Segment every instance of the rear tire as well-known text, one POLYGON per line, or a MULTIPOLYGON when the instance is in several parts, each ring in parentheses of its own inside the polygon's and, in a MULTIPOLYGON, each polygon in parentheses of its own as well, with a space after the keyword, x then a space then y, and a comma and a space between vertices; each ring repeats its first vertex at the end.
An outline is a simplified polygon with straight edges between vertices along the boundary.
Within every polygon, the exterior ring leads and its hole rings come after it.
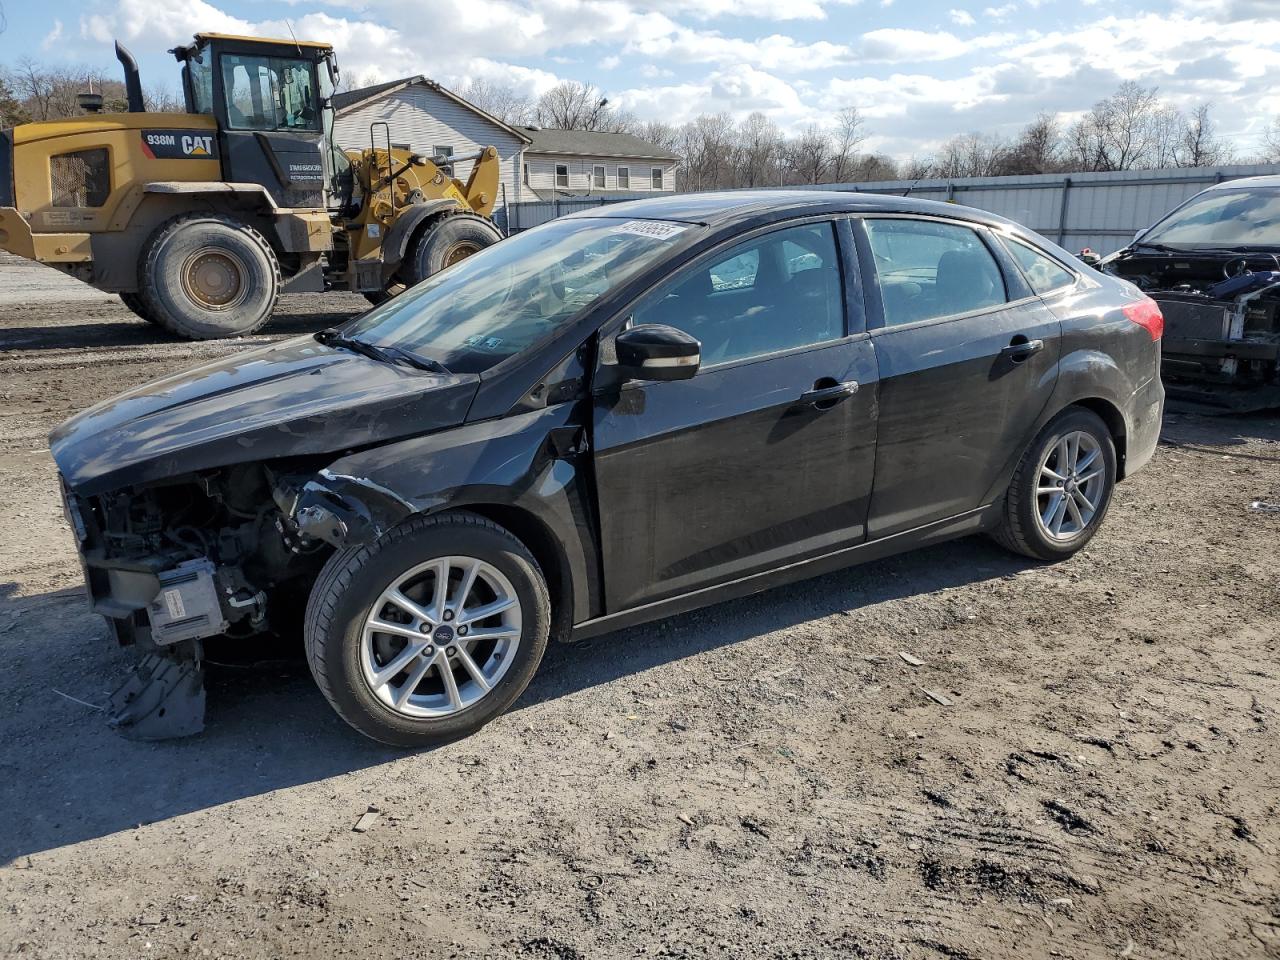
POLYGON ((436 220, 416 239, 401 269, 401 274, 407 277, 410 286, 419 282, 481 250, 493 245, 503 238, 493 222, 475 214, 459 213, 446 215, 436 220))
POLYGON ((1016 553, 1049 562, 1068 558, 1084 547, 1094 536, 1105 517, 1115 485, 1117 458, 1113 439, 1105 423, 1093 412, 1081 407, 1069 407, 1046 425, 1024 454, 1014 474, 1007 494, 1002 523, 991 535, 999 544, 1016 553))
POLYGON ((550 631, 550 603, 545 580, 533 556, 509 531, 480 516, 461 512, 411 518, 368 545, 338 551, 329 560, 314 585, 307 607, 304 635, 308 663, 323 694, 345 722, 372 739, 395 746, 420 747, 447 742, 471 734, 506 710, 526 688, 542 659, 550 631), (440 569, 446 570, 444 596, 435 593, 440 569), (504 598, 514 601, 493 614, 481 615, 484 608, 500 607, 504 598))
POLYGON ((145 321, 153 324, 160 325, 158 320, 154 316, 150 314, 142 300, 140 294, 131 292, 121 292, 118 295, 124 305, 137 316, 145 321))
POLYGON ((140 266, 140 300, 154 321, 174 334, 190 339, 211 339, 252 334, 269 320, 279 296, 280 270, 274 252, 260 232, 227 216, 196 214, 173 219, 154 234, 144 250, 140 266))

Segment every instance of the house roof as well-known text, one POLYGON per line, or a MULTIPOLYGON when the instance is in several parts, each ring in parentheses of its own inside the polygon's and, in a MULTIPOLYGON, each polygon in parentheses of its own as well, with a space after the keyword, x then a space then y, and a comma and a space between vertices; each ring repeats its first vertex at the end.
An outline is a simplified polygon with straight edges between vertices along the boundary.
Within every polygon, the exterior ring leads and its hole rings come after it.
POLYGON ((415 85, 421 85, 442 95, 486 120, 525 143, 530 143, 530 135, 522 129, 507 124, 434 81, 422 75, 416 75, 335 94, 332 99, 336 112, 342 113, 415 85))
POLYGON ((632 134, 522 127, 520 128, 531 141, 526 150, 531 153, 594 157, 611 157, 649 159, 679 160, 679 156, 668 150, 632 134))

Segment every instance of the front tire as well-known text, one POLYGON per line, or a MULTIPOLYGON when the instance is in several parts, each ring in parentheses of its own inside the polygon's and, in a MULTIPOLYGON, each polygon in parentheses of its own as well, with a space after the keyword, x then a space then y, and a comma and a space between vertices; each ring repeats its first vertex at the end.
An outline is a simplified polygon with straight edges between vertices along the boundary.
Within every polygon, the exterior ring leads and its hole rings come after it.
POLYGON ((420 747, 449 742, 474 732, 506 710, 528 686, 545 651, 550 628, 550 603, 545 580, 534 557, 511 533, 488 520, 469 513, 451 513, 408 520, 369 545, 338 551, 323 568, 309 599, 304 635, 309 665, 322 692, 341 717, 365 736, 398 747, 420 747))
POLYGON ((500 241, 501 234, 492 222, 476 214, 456 213, 446 215, 435 221, 418 237, 405 260, 402 271, 411 286, 466 258, 500 241))
POLYGON ((258 230, 227 217, 205 213, 176 218, 163 226, 146 245, 140 265, 140 297, 143 306, 158 324, 176 335, 197 340, 242 336, 255 332, 269 320, 280 293, 280 268, 272 248, 258 230))
POLYGON ((1070 558, 1092 539, 1105 517, 1115 484, 1117 460, 1114 442, 1106 424, 1091 410, 1071 406, 1048 423, 1025 452, 1013 476, 1006 499, 1002 523, 993 533, 994 539, 1009 550, 1041 560, 1054 561, 1070 558))

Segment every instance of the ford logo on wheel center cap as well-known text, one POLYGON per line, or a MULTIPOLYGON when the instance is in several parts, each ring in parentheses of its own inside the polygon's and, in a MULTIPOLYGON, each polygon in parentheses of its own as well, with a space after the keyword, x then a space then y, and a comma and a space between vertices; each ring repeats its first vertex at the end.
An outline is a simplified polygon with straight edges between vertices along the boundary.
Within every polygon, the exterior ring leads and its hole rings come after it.
POLYGON ((448 625, 441 625, 434 631, 434 638, 437 643, 442 644, 446 644, 452 642, 454 638, 454 629, 448 625))

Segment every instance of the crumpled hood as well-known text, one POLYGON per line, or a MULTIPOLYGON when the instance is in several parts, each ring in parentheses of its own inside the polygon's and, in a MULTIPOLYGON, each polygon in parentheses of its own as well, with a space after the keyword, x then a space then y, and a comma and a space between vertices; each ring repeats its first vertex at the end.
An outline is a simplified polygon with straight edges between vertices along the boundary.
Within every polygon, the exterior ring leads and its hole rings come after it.
POLYGON ((462 424, 480 381, 476 375, 437 374, 381 362, 337 348, 326 347, 308 336, 241 353, 144 385, 95 406, 63 423, 49 436, 53 456, 68 485, 85 496, 120 487, 238 463, 291 456, 330 453, 462 424))

